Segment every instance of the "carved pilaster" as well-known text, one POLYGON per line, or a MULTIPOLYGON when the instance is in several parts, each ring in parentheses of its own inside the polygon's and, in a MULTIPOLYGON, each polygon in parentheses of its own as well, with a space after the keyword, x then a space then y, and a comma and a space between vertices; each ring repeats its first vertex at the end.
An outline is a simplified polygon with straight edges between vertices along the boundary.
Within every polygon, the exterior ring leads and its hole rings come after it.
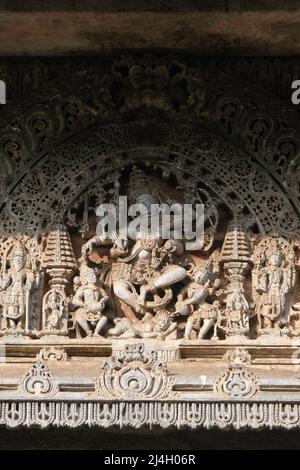
POLYGON ((244 289, 245 275, 249 267, 250 261, 250 255, 249 242, 241 224, 235 219, 230 225, 227 232, 222 249, 222 258, 225 274, 228 280, 225 315, 225 329, 226 335, 239 335, 248 336, 249 332, 249 314, 250 308, 245 296, 244 289))
POLYGON ((43 301, 43 310, 42 335, 68 335, 68 297, 67 286, 73 274, 77 267, 70 238, 66 228, 59 226, 49 233, 49 235, 44 257, 44 263, 49 279, 50 290, 45 295, 43 301))

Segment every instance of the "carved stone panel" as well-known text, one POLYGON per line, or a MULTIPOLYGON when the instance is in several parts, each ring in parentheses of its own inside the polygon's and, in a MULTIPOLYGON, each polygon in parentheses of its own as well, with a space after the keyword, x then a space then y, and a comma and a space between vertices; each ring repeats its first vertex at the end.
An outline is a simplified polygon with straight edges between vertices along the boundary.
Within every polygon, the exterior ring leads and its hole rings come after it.
MULTIPOLYGON (((299 427, 300 380, 298 375, 300 323, 299 268, 300 241, 299 150, 297 118, 282 108, 279 101, 267 103, 249 83, 246 96, 229 81, 228 67, 207 62, 200 67, 173 57, 122 57, 100 64, 85 62, 78 71, 71 63, 69 84, 62 70, 58 72, 41 62, 23 71, 34 88, 31 101, 24 97, 1 117, 0 162, 0 423, 14 428, 21 425, 106 426, 175 426, 236 428, 299 427), (175 215, 170 213, 169 233, 160 214, 152 208, 176 206, 178 210, 199 204, 204 209, 203 234, 192 247, 188 233, 177 234, 175 215), (121 204, 124 197, 129 205, 142 204, 147 209, 141 218, 143 228, 136 238, 122 232, 122 224, 133 227, 134 215, 121 204), (115 231, 107 236, 98 206, 106 204, 115 215, 115 231), (156 217, 155 233, 150 232, 150 214, 156 217), (47 76, 51 82, 42 85, 47 76)), ((237 61, 235 72, 246 78, 245 67, 258 87, 263 65, 254 73, 254 66, 237 61)), ((192 211, 192 230, 200 215, 192 211)))

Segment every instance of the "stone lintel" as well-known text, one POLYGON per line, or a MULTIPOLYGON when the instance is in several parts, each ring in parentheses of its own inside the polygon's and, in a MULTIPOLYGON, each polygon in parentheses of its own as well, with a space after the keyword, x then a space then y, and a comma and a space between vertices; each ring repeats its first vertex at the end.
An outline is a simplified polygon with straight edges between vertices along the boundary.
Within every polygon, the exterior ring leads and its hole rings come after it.
POLYGON ((290 11, 282 6, 280 10, 275 9, 260 11, 214 11, 202 11, 195 9, 184 11, 166 11, 160 10, 140 11, 138 8, 134 11, 41 11, 0 11, 0 56, 44 56, 74 54, 93 54, 104 53, 115 50, 180 49, 206 55, 294 55, 300 52, 300 8, 290 11))

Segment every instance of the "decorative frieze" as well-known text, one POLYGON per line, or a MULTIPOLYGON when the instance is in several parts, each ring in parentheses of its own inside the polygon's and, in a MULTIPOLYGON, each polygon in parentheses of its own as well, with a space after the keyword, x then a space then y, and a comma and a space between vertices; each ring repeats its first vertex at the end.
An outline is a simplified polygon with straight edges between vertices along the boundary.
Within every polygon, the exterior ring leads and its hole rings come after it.
MULTIPOLYGON (((137 339, 167 342, 178 339, 215 341, 233 337, 248 337, 254 341, 261 335, 295 337, 299 335, 299 309, 294 299, 299 281, 296 274, 299 261, 298 242, 277 233, 256 233, 257 226, 254 215, 243 216, 241 210, 246 208, 239 204, 234 210, 229 201, 226 211, 220 194, 216 195, 211 187, 209 192, 194 176, 183 178, 181 172, 170 170, 162 175, 153 168, 135 164, 114 175, 112 184, 98 194, 80 194, 66 213, 64 223, 57 223, 41 236, 39 250, 26 249, 25 242, 31 238, 9 237, 0 242, 2 257, 2 270, 0 280, 0 304, 2 308, 0 334, 6 337, 22 335, 32 338, 63 336, 80 341, 92 336, 95 341, 137 339), (109 200, 116 207, 121 196, 126 197, 131 204, 141 204, 145 207, 157 206, 168 201, 180 207, 184 204, 202 204, 204 209, 204 233, 196 248, 191 248, 187 239, 176 239, 171 229, 168 238, 164 238, 165 229, 164 222, 159 222, 155 236, 150 232, 138 237, 122 237, 120 224, 124 217, 128 224, 132 223, 132 215, 124 214, 118 216, 114 234, 111 238, 104 234, 95 234, 94 218, 99 204, 109 200), (170 183, 171 179, 176 181, 176 191, 170 183)), ((175 222, 170 217, 170 225, 175 222)))
POLYGON ((144 427, 150 427, 159 426, 165 429, 171 427, 196 429, 200 428, 209 429, 213 428, 242 430, 249 429, 298 429, 300 425, 300 405, 291 403, 229 402, 214 402, 210 403, 196 402, 122 402, 65 402, 35 401, 0 402, 0 424, 12 428, 35 426, 45 428, 49 426, 75 428, 83 426, 108 428, 115 425, 120 428, 129 427, 137 429, 144 427))

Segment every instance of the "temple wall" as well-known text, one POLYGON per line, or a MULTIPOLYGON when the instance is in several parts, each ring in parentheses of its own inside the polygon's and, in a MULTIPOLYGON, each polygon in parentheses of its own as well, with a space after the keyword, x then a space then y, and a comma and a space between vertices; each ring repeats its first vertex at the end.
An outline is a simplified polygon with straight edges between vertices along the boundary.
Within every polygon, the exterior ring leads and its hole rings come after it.
POLYGON ((299 342, 300 329, 299 276, 299 217, 300 211, 298 110, 290 102, 290 80, 297 78, 299 59, 196 59, 188 54, 116 54, 99 58, 65 58, 3 59, 0 65, 7 83, 8 104, 0 110, 0 269, 0 423, 14 429, 21 426, 94 427, 134 427, 228 429, 299 428, 300 419, 299 342), (121 237, 119 212, 116 233, 108 239, 97 233, 97 208, 106 202, 118 208, 120 197, 128 197, 128 204, 201 204, 204 209, 204 235, 195 249, 190 249, 187 238, 141 236, 137 240, 121 237), (281 80, 288 64, 289 78, 281 80))

